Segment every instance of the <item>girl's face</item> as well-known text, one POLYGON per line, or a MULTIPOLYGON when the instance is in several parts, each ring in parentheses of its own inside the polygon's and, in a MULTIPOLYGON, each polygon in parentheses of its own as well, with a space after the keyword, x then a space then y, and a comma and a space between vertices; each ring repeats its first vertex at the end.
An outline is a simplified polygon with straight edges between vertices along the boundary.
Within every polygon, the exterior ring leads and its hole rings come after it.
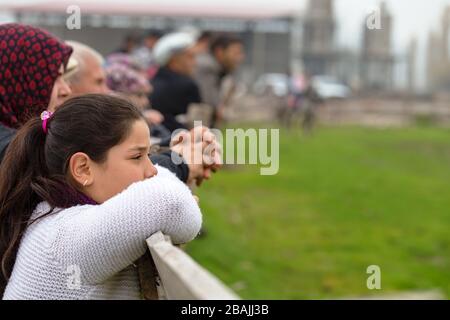
POLYGON ((64 71, 64 67, 65 66, 61 65, 59 71, 59 75, 55 82, 53 87, 49 104, 48 109, 49 111, 54 112, 58 106, 62 104, 71 94, 72 93, 70 88, 63 78, 64 71))
POLYGON ((141 181, 152 177, 157 174, 157 170, 152 163, 148 156, 150 148, 150 136, 148 126, 144 120, 138 120, 133 124, 128 137, 123 141, 109 150, 107 156, 107 160, 103 163, 99 164, 88 160, 89 174, 84 182, 83 179, 77 179, 79 183, 87 185, 83 187, 83 192, 89 196, 98 203, 102 203, 121 192, 133 183, 141 181))

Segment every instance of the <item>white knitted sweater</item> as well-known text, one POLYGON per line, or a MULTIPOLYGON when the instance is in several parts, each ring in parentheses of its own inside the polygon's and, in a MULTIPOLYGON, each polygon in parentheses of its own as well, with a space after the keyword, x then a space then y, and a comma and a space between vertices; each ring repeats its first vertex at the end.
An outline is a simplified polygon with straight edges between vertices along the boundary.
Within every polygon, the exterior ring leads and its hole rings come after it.
MULTIPOLYGON (((62 210, 42 218, 28 227, 21 241, 13 271, 2 299, 140 299, 140 288, 137 270, 133 263, 146 252, 145 239, 157 231, 161 231, 172 238, 173 243, 184 243, 193 239, 199 232, 202 221, 201 212, 189 189, 170 172, 166 168, 158 167, 158 174, 153 178, 133 184, 124 191, 100 205, 81 205, 62 210)), ((41 202, 35 210, 31 218, 35 218, 48 211, 50 207, 46 202, 41 202)))

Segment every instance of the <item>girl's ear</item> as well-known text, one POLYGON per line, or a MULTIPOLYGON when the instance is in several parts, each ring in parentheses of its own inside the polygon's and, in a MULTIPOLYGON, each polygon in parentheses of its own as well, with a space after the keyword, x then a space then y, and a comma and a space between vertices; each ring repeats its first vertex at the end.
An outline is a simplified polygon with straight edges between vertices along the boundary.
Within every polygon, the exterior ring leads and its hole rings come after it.
POLYGON ((92 184, 94 179, 91 165, 92 161, 86 153, 79 152, 72 155, 69 162, 69 172, 75 182, 79 183, 81 186, 86 187, 92 184))

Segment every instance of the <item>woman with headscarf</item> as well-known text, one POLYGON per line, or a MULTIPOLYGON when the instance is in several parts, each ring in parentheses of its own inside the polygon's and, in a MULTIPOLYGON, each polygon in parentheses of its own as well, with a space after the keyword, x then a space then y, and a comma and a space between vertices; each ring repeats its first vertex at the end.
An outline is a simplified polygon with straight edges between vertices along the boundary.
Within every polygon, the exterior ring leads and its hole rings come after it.
POLYGON ((62 77, 73 49, 46 31, 32 26, 13 23, 0 25, 0 161, 2 160, 5 150, 15 133, 15 129, 19 128, 30 118, 40 114, 45 110, 53 110, 71 95, 70 89, 62 77))

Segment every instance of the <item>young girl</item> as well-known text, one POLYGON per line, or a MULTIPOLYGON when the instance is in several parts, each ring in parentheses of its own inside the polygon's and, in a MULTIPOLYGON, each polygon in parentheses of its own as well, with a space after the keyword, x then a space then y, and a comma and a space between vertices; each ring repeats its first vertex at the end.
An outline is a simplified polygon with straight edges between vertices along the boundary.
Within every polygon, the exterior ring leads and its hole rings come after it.
POLYGON ((137 270, 133 263, 146 252, 145 239, 159 230, 170 236, 174 243, 184 243, 193 239, 199 232, 202 221, 201 212, 189 189, 166 169, 153 166, 148 156, 150 146, 148 127, 140 112, 127 101, 115 97, 99 95, 88 95, 69 99, 50 116, 44 113, 41 118, 35 118, 26 123, 18 132, 7 151, 0 169, 0 253, 1 263, 0 292, 4 292, 3 299, 140 299, 140 290, 137 270))

